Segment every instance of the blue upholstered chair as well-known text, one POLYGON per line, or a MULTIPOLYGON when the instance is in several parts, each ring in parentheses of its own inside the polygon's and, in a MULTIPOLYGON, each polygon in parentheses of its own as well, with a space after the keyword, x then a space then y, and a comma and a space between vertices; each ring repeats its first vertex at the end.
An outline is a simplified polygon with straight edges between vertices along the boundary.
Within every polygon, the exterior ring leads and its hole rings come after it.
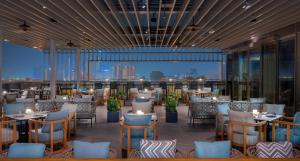
POLYGON ((216 105, 216 136, 221 136, 221 140, 225 139, 224 138, 224 133, 227 133, 228 121, 229 120, 228 116, 228 112, 230 109, 230 101, 224 101, 220 102, 217 102, 216 105))
POLYGON ((50 145, 50 152, 53 152, 54 148, 53 147, 55 143, 63 143, 64 146, 68 145, 67 144, 67 127, 68 111, 60 111, 56 112, 51 112, 47 114, 47 116, 44 121, 36 120, 29 120, 29 142, 33 141, 31 140, 33 139, 35 143, 41 142, 50 145), (34 129, 31 128, 34 126, 34 129))
POLYGON ((9 145, 16 142, 17 141, 19 137, 17 129, 16 120, 9 120, 5 121, 1 120, 0 127, 0 133, 1 137, 0 138, 0 154, 2 153, 2 149, 4 145, 9 145))
POLYGON ((292 122, 284 121, 273 121, 272 124, 272 141, 289 141, 294 145, 300 145, 300 112, 297 112, 293 118, 287 118, 293 121, 292 122), (279 126, 277 127, 275 126, 279 124, 279 126))
POLYGON ((189 155, 192 158, 243 158, 244 156, 241 152, 235 149, 231 148, 231 145, 230 141, 218 141, 212 142, 194 141, 195 149, 192 150, 189 155))
POLYGON ((44 157, 45 149, 46 148, 44 144, 28 143, 15 143, 10 146, 8 152, 8 158, 42 158, 44 157))
POLYGON ((152 121, 151 122, 152 116, 151 114, 140 115, 132 114, 125 114, 124 117, 124 121, 120 122, 120 142, 122 149, 127 150, 127 155, 128 157, 132 149, 139 149, 141 139, 155 139, 156 137, 156 123, 152 121))
POLYGON ((10 104, 6 104, 2 107, 4 107, 5 114, 8 115, 23 113, 24 113, 26 109, 25 108, 24 104, 22 103, 8 103, 10 104))
POLYGON ((74 141, 73 144, 73 157, 76 158, 109 158, 110 156, 109 151, 110 153, 110 142, 99 142, 93 143, 78 141, 74 141))
POLYGON ((230 110, 228 114, 229 114, 228 135, 229 140, 231 140, 231 144, 236 146, 243 147, 244 154, 246 154, 247 147, 255 145, 259 142, 264 141, 266 141, 266 122, 264 121, 260 122, 256 122, 254 121, 252 113, 248 112, 244 112, 234 111, 230 110))

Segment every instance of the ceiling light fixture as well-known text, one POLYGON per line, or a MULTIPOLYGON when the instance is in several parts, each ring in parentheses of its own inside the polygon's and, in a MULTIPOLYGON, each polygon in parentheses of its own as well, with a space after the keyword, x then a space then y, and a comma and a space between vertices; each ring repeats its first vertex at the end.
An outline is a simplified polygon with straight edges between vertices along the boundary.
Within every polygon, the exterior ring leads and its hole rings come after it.
POLYGON ((37 46, 33 46, 34 49, 39 48, 37 46))
POLYGON ((246 0, 244 3, 244 5, 242 7, 243 9, 248 10, 250 7, 251 9, 251 7, 250 3, 246 0))
POLYGON ((145 9, 146 7, 146 5, 144 3, 142 6, 142 9, 145 9))
POLYGON ((5 43, 6 42, 10 41, 8 39, 4 39, 5 43))
POLYGON ((41 7, 44 9, 47 9, 47 7, 45 6, 41 7))
POLYGON ((192 47, 195 47, 197 45, 193 44, 192 43, 192 47))
POLYGON ((215 33, 215 29, 214 31, 213 29, 208 32, 210 34, 211 34, 215 33))
POLYGON ((253 35, 249 38, 253 41, 251 42, 255 42, 254 43, 258 41, 258 37, 254 35, 253 35))

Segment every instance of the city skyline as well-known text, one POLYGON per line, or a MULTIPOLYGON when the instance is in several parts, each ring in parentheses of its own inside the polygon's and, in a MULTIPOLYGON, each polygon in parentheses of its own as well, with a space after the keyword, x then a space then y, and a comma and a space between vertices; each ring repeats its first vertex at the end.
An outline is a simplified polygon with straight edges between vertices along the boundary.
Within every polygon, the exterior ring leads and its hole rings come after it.
MULTIPOLYGON (((112 79, 116 78, 114 73, 113 75, 113 70, 114 66, 133 66, 134 73, 124 75, 131 75, 125 79, 131 80, 143 78, 150 79, 151 72, 155 71, 159 71, 163 73, 166 78, 182 78, 190 76, 191 71, 193 70, 197 72, 192 77, 205 76, 206 78, 215 80, 219 79, 219 62, 155 62, 155 64, 152 62, 103 62, 99 63, 96 61, 95 65, 91 65, 91 80, 103 80, 107 78, 112 79)), ((3 65, 3 79, 26 79, 41 80, 49 78, 50 70, 48 62, 47 63, 48 58, 43 51, 18 45, 15 45, 7 42, 4 44, 3 65)), ((58 80, 76 80, 75 63, 75 54, 63 54, 57 57, 56 76, 58 80)), ((87 78, 86 73, 81 72, 81 79, 84 80, 87 78)), ((81 70, 84 71, 87 66, 83 65, 84 58, 81 62, 81 70)), ((225 68, 227 64, 222 64, 223 68, 225 68)), ((120 79, 124 79, 123 77, 119 77, 120 79)))

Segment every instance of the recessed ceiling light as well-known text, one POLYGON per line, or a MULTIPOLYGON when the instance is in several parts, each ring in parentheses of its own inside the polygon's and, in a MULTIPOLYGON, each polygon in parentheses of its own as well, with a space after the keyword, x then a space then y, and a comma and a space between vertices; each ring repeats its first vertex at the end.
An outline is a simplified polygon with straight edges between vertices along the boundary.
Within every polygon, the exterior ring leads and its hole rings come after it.
POLYGON ((34 49, 39 48, 37 46, 33 46, 34 49))
POLYGON ((192 44, 192 47, 197 46, 194 44, 192 44))
POLYGON ((5 43, 6 42, 10 41, 8 39, 4 39, 5 43))
POLYGON ((242 6, 243 9, 248 10, 251 6, 251 5, 247 0, 243 3, 245 4, 242 6))
POLYGON ((143 3, 142 8, 145 9, 146 7, 145 3, 144 5, 143 3))
POLYGON ((47 7, 45 6, 41 7, 44 9, 47 9, 47 7))
POLYGON ((215 29, 214 31, 213 29, 208 32, 210 34, 211 34, 215 33, 215 29))

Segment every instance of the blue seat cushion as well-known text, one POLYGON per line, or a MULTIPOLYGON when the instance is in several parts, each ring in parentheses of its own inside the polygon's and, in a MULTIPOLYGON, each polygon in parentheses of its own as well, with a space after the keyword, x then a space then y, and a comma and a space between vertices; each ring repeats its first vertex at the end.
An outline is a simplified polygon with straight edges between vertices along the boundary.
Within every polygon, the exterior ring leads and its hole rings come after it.
MULTIPOLYGON (((296 123, 300 123, 300 112, 298 112, 294 115, 294 119, 293 122, 296 123)), ((300 135, 300 126, 294 126, 293 129, 294 129, 294 133, 296 133, 296 135, 300 135)))
POLYGON ((195 148, 195 157, 198 158, 229 158, 230 156, 231 150, 231 146, 230 141, 224 141, 210 142, 206 142, 196 141, 194 142, 195 148))
POLYGON ((109 156, 110 142, 100 142, 92 143, 80 141, 74 141, 73 143, 73 147, 74 157, 77 158, 109 158, 109 156))
MULTIPOLYGON (((43 130, 39 129, 38 130, 38 141, 41 142, 49 142, 50 140, 50 133, 45 133, 41 131, 43 130)), ((63 130, 59 130, 61 131, 57 131, 53 132, 53 140, 55 141, 59 141, 63 140, 64 134, 63 135, 63 130)), ((35 134, 35 130, 32 130, 32 138, 34 141, 35 134)))
POLYGON ((150 125, 152 117, 152 115, 150 114, 139 115, 133 114, 128 114, 128 113, 124 115, 124 121, 126 125, 138 126, 149 125, 150 125))
MULTIPOLYGON (((68 111, 59 111, 57 112, 52 112, 48 113, 45 119, 46 121, 61 120, 66 119, 68 116, 68 111)), ((58 131, 63 130, 63 124, 61 123, 57 124, 54 124, 54 131, 58 131)), ((45 133, 50 133, 50 125, 43 125, 42 128, 42 132, 45 133)))
MULTIPOLYGON (((139 137, 143 138, 144 136, 144 130, 142 129, 131 129, 131 137, 139 137)), ((148 128, 147 131, 147 138, 153 138, 153 130, 152 128, 148 128)), ((127 137, 127 129, 123 129, 123 136, 126 137, 127 137)))
POLYGON ((24 113, 26 109, 25 108, 24 104, 22 103, 8 103, 10 104, 6 104, 3 106, 5 111, 5 114, 8 115, 23 113, 24 113))
POLYGON ((228 114, 229 109, 230 111, 229 103, 224 103, 220 104, 217 104, 217 109, 216 109, 218 113, 223 114, 228 114))
MULTIPOLYGON (((287 129, 285 128, 276 128, 275 133, 275 141, 286 141, 286 135, 287 129)), ((298 133, 298 131, 294 129, 291 129, 290 132, 290 142, 292 142, 292 144, 300 144, 300 133, 298 133)), ((271 135, 270 133, 269 135, 271 135)), ((270 137, 271 139, 271 136, 270 137)))
POLYGON ((8 158, 43 158, 46 146, 44 144, 34 143, 15 143, 10 146, 8 152, 8 158))

